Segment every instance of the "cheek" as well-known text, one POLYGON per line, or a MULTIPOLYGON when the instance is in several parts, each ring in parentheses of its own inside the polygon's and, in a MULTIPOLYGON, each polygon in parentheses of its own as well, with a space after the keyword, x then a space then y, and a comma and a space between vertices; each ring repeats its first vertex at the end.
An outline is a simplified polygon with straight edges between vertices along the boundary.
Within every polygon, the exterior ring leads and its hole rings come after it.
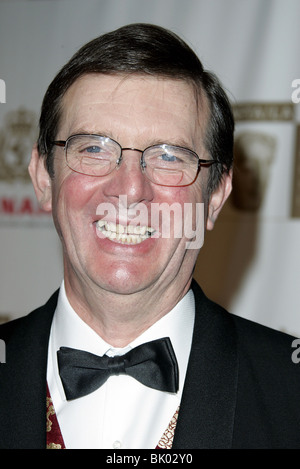
MULTIPOLYGON (((181 238, 189 238, 194 237, 196 230, 205 225, 204 214, 204 197, 203 199, 200 183, 189 186, 176 188, 169 188, 166 190, 160 192, 159 197, 160 203, 158 204, 160 216, 160 228, 162 238, 175 238, 178 243, 181 238)), ((158 207, 153 205, 154 210, 158 207)))
POLYGON ((72 237, 76 231, 80 232, 83 224, 86 226, 92 220, 96 205, 92 203, 92 196, 94 192, 91 187, 91 181, 86 180, 86 177, 72 172, 72 173, 56 181, 53 186, 53 201, 54 201, 52 213, 55 226, 60 237, 66 237, 68 232, 73 233, 72 237))
POLYGON ((185 203, 189 203, 193 204, 197 202, 203 202, 203 193, 201 181, 196 181, 195 183, 188 186, 178 187, 168 187, 156 186, 156 188, 159 188, 156 194, 156 198, 171 205, 175 203, 182 205, 185 203))
POLYGON ((66 210, 72 209, 71 210, 77 211, 81 209, 88 204, 91 198, 94 191, 91 184, 91 180, 86 178, 87 176, 82 175, 72 172, 65 177, 60 179, 54 187, 54 196, 57 207, 63 208, 66 210))

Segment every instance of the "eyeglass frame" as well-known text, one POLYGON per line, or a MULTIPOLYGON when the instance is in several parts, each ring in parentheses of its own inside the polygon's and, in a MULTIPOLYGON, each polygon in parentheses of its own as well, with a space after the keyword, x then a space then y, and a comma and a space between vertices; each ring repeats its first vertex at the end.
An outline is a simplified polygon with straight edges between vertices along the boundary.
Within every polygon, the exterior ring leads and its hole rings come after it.
POLYGON ((128 147, 123 147, 115 140, 110 137, 104 135, 98 134, 90 134, 80 133, 71 135, 65 140, 59 140, 51 141, 51 145, 55 145, 64 148, 65 157, 68 167, 73 171, 77 173, 93 177, 103 177, 107 176, 120 166, 122 161, 122 157, 123 151, 136 151, 141 153, 140 165, 143 170, 147 169, 146 168, 146 164, 144 158, 144 153, 151 148, 163 146, 170 147, 187 151, 195 156, 198 161, 198 165, 195 177, 192 181, 186 184, 182 185, 174 185, 160 184, 154 181, 146 176, 150 181, 157 185, 168 187, 183 187, 191 185, 196 181, 202 165, 220 164, 220 161, 213 159, 201 159, 196 152, 190 149, 183 146, 170 144, 157 144, 151 145, 142 150, 136 148, 128 147), (103 176, 99 175, 92 175, 81 172, 74 169, 68 164, 67 155, 67 146, 69 141, 75 137, 96 137, 107 138, 111 141, 118 145, 120 149, 120 156, 116 162, 116 166, 108 173, 103 176))

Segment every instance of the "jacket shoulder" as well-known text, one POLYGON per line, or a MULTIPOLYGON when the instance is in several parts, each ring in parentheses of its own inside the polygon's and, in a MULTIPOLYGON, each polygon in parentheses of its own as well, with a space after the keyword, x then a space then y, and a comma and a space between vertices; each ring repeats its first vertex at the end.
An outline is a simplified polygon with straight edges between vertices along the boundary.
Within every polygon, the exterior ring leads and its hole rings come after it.
POLYGON ((52 317, 54 313, 56 307, 58 295, 59 290, 57 290, 50 298, 45 304, 37 308, 28 314, 0 325, 0 338, 8 343, 14 335, 26 331, 28 327, 33 326, 38 323, 46 323, 52 321, 52 317))
POLYGON ((225 308, 206 297, 199 285, 195 282, 193 282, 192 287, 195 295, 196 305, 196 310, 198 309, 205 312, 209 318, 209 322, 216 322, 220 321, 224 324, 228 324, 230 329, 234 330, 239 345, 250 346, 259 343, 261 347, 265 344, 268 348, 272 343, 278 347, 286 347, 287 344, 291 345, 292 341, 297 338, 282 331, 279 331, 265 325, 259 323, 247 318, 242 317, 227 311, 225 308))
POLYGON ((0 412, 1 416, 0 437, 0 448, 10 449, 41 448, 46 448, 45 415, 46 378, 48 343, 53 316, 56 306, 58 296, 56 292, 45 305, 25 316, 1 325, 0 330, 0 339, 5 340, 6 362, 0 365, 0 412))
POLYGON ((201 354, 198 354, 198 360, 193 369, 194 376, 204 353, 208 358, 209 364, 207 374, 212 373, 215 377, 218 369, 218 376, 222 376, 222 380, 218 379, 213 389, 218 389, 223 383, 228 374, 229 366, 233 359, 230 355, 224 372, 224 352, 235 351, 231 356, 236 358, 236 382, 230 398, 227 393, 227 407, 230 399, 234 399, 234 424, 231 444, 233 448, 299 448, 300 412, 298 398, 300 391, 300 354, 295 347, 300 350, 300 342, 293 336, 231 313, 205 297, 200 288, 196 287, 195 293, 196 305, 196 310, 200 319, 196 331, 198 336, 208 335, 209 339, 205 339, 206 349, 201 348, 201 354), (216 356, 215 349, 220 350, 216 356), (215 356, 214 361, 210 358, 215 356))

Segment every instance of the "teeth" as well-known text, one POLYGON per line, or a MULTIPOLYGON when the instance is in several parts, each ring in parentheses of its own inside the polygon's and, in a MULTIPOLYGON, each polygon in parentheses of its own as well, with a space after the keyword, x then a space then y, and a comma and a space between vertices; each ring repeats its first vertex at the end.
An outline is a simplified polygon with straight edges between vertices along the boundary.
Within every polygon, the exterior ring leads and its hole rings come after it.
POLYGON ((125 226, 120 224, 116 224, 112 222, 108 222, 104 220, 98 220, 97 223, 97 229, 106 237, 113 241, 119 242, 125 244, 139 244, 152 235, 155 231, 152 227, 142 226, 137 226, 131 225, 125 226))

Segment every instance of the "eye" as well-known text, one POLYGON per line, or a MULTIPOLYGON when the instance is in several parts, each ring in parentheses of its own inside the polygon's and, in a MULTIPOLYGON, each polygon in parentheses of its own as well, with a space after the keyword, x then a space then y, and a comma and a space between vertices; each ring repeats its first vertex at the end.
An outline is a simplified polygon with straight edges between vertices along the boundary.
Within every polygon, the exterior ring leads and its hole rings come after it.
POLYGON ((101 159, 107 159, 111 158, 111 152, 99 145, 88 145, 90 146, 85 146, 78 150, 78 155, 79 153, 81 157, 85 157, 101 159))
POLYGON ((173 162, 177 161, 177 157, 175 155, 167 153, 163 153, 161 156, 161 159, 164 161, 169 162, 173 162))
POLYGON ((100 153, 102 149, 101 148, 100 146, 92 145, 94 146, 90 146, 82 150, 84 152, 95 154, 96 154, 100 153))

